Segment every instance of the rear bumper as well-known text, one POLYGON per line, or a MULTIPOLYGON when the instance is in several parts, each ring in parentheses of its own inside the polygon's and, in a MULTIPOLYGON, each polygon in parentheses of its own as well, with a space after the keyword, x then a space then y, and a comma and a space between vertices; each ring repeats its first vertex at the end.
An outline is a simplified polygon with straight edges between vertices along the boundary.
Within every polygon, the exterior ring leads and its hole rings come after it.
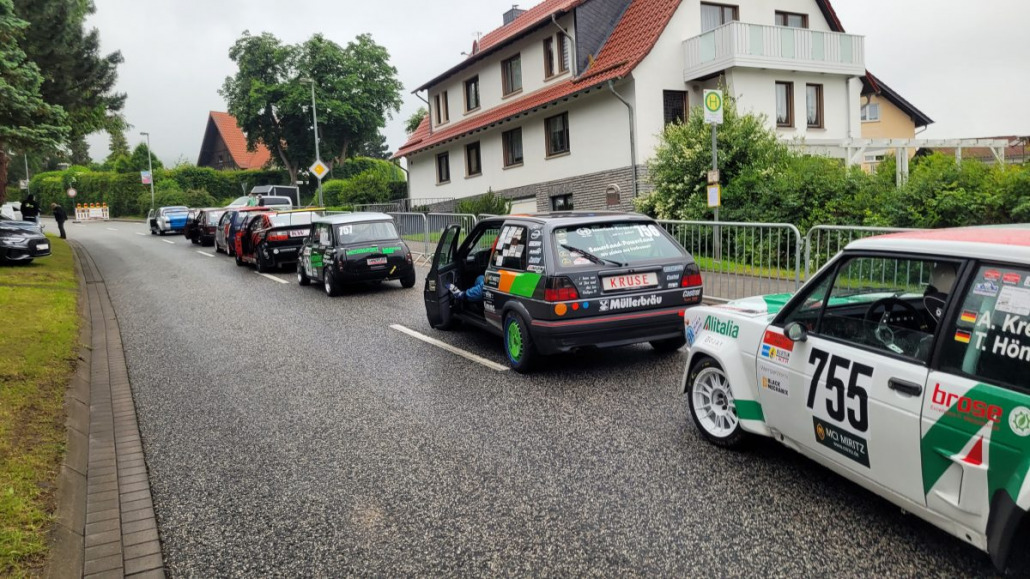
POLYGON ((355 270, 351 268, 336 271, 339 280, 344 283, 378 281, 399 279, 407 275, 415 275, 413 264, 405 264, 395 266, 389 265, 372 269, 367 269, 355 270))
POLYGON ((649 310, 582 319, 549 321, 541 320, 533 320, 530 325, 534 342, 539 352, 548 355, 585 347, 607 348, 678 337, 684 334, 682 313, 686 306, 678 307, 649 310))
POLYGON ((267 250, 266 258, 269 263, 275 265, 279 265, 295 263, 299 260, 300 251, 302 246, 288 247, 275 247, 267 250))

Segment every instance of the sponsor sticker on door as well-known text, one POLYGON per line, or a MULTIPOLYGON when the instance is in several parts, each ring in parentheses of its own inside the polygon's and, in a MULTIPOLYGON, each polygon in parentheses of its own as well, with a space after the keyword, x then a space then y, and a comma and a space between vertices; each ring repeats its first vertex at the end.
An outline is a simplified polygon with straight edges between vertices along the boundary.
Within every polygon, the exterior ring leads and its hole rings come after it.
POLYGON ((782 334, 768 330, 765 333, 761 347, 760 356, 765 359, 784 365, 789 365, 791 354, 793 350, 794 344, 791 340, 782 334))
POLYGON ((813 417, 815 436, 818 443, 866 467, 870 466, 866 439, 848 432, 818 418, 813 417))

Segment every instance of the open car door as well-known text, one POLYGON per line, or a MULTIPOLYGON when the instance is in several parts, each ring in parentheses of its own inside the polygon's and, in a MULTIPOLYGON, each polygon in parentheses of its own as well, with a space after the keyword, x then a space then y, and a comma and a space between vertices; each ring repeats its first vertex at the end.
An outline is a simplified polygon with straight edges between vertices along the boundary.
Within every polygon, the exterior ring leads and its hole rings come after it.
POLYGON ((424 293, 427 317, 431 326, 438 329, 448 329, 453 325, 452 314, 452 295, 446 286, 459 282, 458 264, 456 260, 456 255, 461 226, 453 225, 446 228, 441 235, 426 282, 424 293))

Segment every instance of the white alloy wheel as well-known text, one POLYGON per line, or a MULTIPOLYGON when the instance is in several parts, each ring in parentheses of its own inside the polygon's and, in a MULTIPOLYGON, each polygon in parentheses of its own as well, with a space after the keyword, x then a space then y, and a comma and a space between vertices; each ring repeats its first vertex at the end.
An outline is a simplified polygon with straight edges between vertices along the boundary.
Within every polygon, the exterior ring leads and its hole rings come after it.
POLYGON ((698 423, 710 436, 719 439, 728 438, 737 432, 739 422, 735 407, 735 401, 733 397, 728 379, 720 368, 712 366, 704 369, 696 375, 693 381, 692 394, 692 408, 698 423))

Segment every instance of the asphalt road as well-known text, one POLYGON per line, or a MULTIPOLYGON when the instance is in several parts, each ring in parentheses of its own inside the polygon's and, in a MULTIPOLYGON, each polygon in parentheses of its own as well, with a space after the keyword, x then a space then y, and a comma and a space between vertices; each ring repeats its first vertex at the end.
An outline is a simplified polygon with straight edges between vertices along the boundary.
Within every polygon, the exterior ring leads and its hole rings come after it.
POLYGON ((443 333, 429 329, 421 300, 422 281, 409 291, 392 282, 376 288, 355 288, 332 300, 317 287, 299 288, 290 272, 278 274, 281 284, 176 237, 153 237, 138 223, 68 225, 69 234, 86 245, 105 277, 121 326, 167 567, 174 577, 242 576, 758 576, 871 575, 976 576, 992 573, 987 556, 784 448, 763 441, 747 452, 727 452, 705 444, 690 421, 679 385, 684 355, 658 355, 645 346, 556 357, 531 376, 495 371, 389 328, 398 323, 503 365, 500 339, 472 330, 443 333))

